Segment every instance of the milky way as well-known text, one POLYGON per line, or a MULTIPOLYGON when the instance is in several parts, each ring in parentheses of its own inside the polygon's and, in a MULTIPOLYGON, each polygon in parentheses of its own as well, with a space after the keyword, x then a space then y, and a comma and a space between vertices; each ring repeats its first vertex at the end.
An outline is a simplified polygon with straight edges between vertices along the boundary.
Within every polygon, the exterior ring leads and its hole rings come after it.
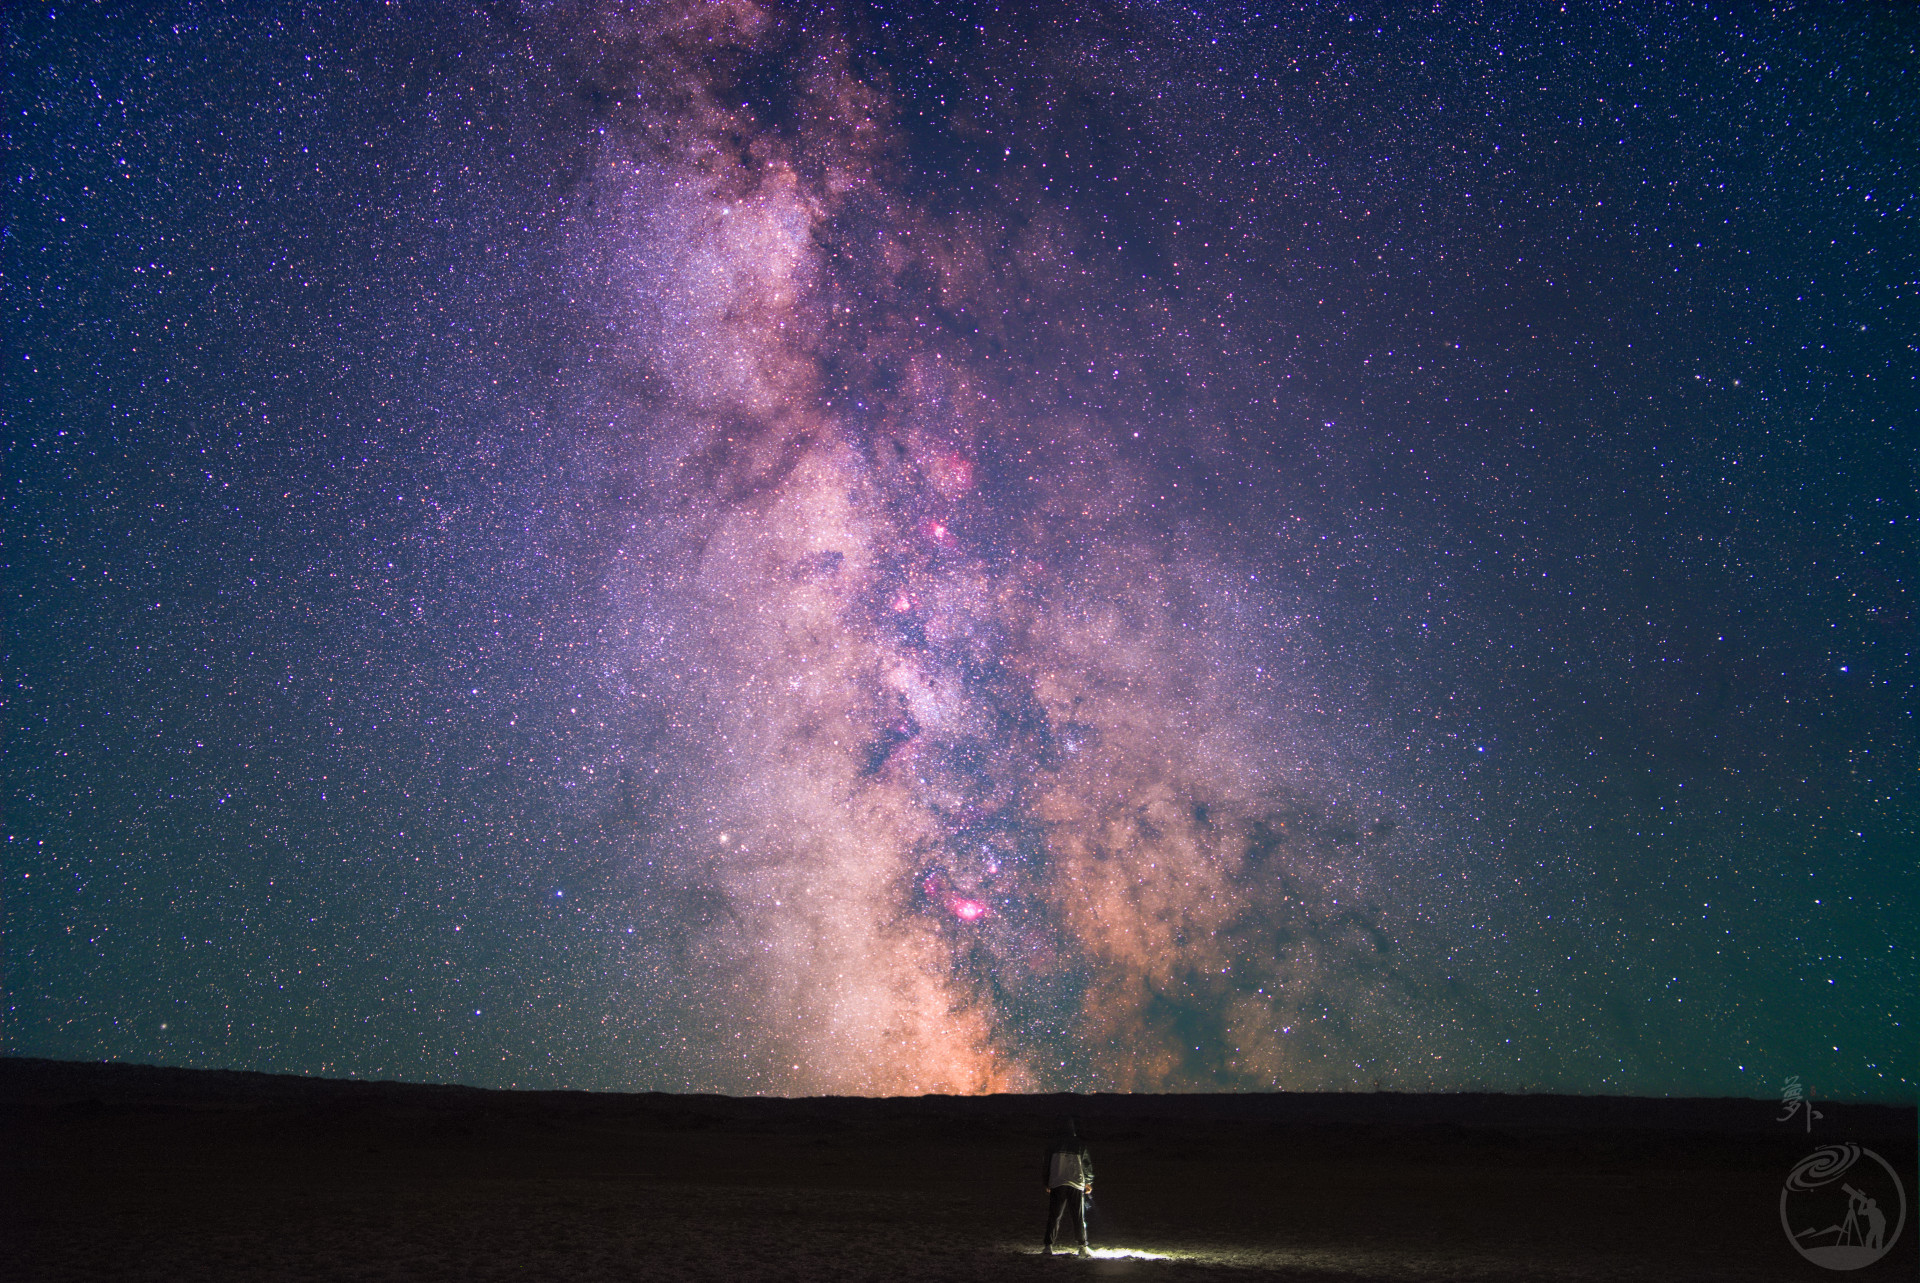
MULTIPOLYGON (((887 97, 851 77, 840 37, 806 36, 756 10, 722 8, 667 29, 609 22, 607 43, 636 45, 595 189, 604 214, 586 236, 624 341, 610 356, 631 396, 610 401, 645 426, 653 505, 616 562, 610 675, 632 704, 612 713, 634 764, 665 756, 690 780, 660 793, 645 849, 664 871, 661 894, 687 898, 700 1009, 738 1041, 740 1080, 785 1091, 973 1091, 1082 1085, 1124 1089, 1272 1085, 1324 1076, 1315 1066, 1355 1033, 1308 1032, 1332 1009, 1357 1026, 1385 997, 1354 847, 1393 828, 1385 801, 1345 808, 1327 750, 1285 716, 1288 612, 1226 538, 1167 529, 1161 495, 1137 456, 1133 352, 1144 337, 1130 318, 1082 323, 1091 289, 1058 262, 1085 229, 1036 216, 1021 182, 966 215, 930 215, 896 190, 887 97), (776 130, 733 102, 740 61, 782 57, 790 127, 776 130)), ((1166 308, 1148 289, 1132 309, 1166 308)))
POLYGON ((1912 1057, 1912 485, 1895 310, 1913 186, 1891 107, 1911 20, 1486 18, 1109 7, 930 14, 736 3, 495 10, 50 12, 9 29, 22 215, 9 235, 15 575, 6 1028, 9 1050, 486 1083, 789 1093, 1494 1088, 1770 1094, 1789 1073, 1859 1095, 1907 1091, 1912 1057))

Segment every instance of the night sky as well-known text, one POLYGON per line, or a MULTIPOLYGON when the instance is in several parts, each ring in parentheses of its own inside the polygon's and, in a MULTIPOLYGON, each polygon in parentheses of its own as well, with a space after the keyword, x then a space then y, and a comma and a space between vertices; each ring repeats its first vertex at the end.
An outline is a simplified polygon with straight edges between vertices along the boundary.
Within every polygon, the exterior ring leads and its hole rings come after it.
POLYGON ((1911 1099, 1920 1070, 1915 611, 1920 19, 1911 7, 1438 6, 757 8, 749 3, 461 5, 44 5, 6 19, 4 1051, 13 1054, 520 1086, 804 1093, 1055 1090, 1473 1089, 1776 1096, 1792 1074, 1822 1097, 1911 1099))

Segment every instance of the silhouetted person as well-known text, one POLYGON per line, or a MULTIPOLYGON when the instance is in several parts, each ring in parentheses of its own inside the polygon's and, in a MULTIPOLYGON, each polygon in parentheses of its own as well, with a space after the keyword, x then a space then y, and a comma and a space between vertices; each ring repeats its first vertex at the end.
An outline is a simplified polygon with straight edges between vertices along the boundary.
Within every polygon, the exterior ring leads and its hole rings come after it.
POLYGON ((1865 1239, 1864 1246, 1874 1250, 1880 1250, 1884 1243, 1886 1217, 1872 1197, 1863 1197, 1862 1213, 1867 1217, 1869 1227, 1865 1239))
POLYGON ((1088 1149, 1078 1136, 1073 1119, 1068 1119, 1066 1134, 1049 1150, 1043 1169, 1043 1178, 1050 1194, 1044 1252, 1050 1256, 1064 1220, 1070 1212, 1078 1234, 1080 1255, 1089 1253, 1085 1212, 1086 1200, 1092 1189, 1093 1169, 1088 1149))

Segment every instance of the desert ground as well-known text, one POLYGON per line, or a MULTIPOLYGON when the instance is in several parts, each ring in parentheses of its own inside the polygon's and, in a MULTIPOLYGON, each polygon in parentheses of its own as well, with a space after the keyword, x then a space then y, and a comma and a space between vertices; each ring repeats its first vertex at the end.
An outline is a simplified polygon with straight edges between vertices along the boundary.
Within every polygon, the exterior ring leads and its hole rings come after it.
MULTIPOLYGON (((9 1279, 674 1280, 1052 1279, 1545 1280, 1820 1279, 1828 1274, 1796 1256, 1779 1228, 1778 1201, 1784 1173, 1816 1143, 1851 1139, 1884 1155, 1915 1189, 1915 1108, 1825 1102, 1812 1139, 1768 1101, 1405 1094, 806 1099, 518 1092, 0 1058, 4 1182, 0 1204, 0 1275, 9 1279), (1067 1114, 1078 1118, 1098 1168, 1091 1259, 1039 1255, 1045 1205, 1040 1158, 1067 1114)), ((1898 1247, 1854 1279, 1916 1277, 1912 1207, 1898 1247)))

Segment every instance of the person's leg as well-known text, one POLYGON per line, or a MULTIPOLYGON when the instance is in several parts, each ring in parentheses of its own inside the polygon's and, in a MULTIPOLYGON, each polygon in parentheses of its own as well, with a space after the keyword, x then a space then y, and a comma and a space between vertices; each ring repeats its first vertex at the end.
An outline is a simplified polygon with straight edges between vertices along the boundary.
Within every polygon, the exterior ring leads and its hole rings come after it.
POLYGON ((1050 1251, 1057 1237, 1061 1222, 1065 1215, 1068 1204, 1067 1195, 1072 1192, 1069 1187, 1055 1187, 1049 1191, 1049 1203, 1044 1243, 1046 1250, 1050 1251))
POLYGON ((1085 1197, 1083 1191, 1072 1190, 1072 1207, 1078 1233, 1079 1246, 1083 1252, 1088 1249, 1088 1238, 1085 1208, 1085 1197))

